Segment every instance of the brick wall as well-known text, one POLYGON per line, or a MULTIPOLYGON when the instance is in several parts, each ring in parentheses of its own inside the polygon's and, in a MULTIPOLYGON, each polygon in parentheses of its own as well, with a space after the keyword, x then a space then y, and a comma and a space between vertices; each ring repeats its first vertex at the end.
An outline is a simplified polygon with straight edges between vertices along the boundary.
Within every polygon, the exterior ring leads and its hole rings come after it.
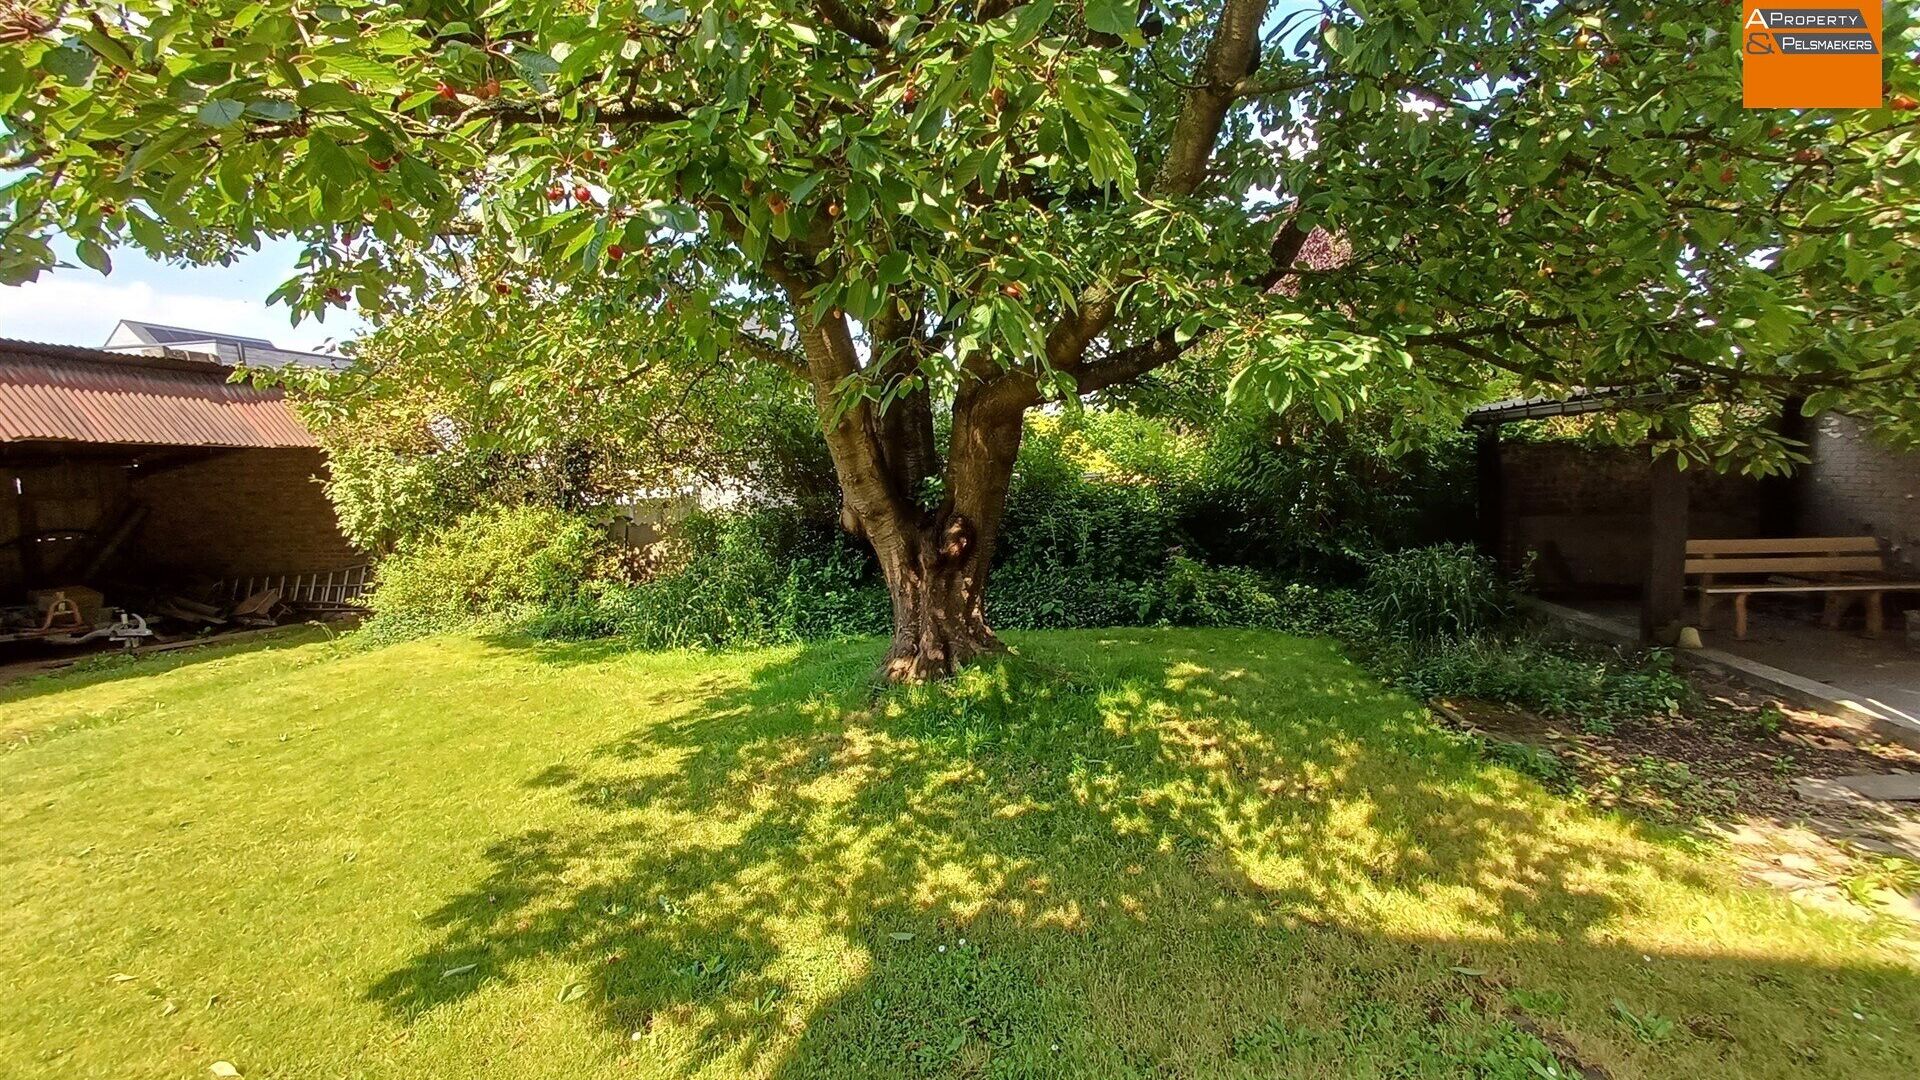
POLYGON ((1799 529, 1803 535, 1875 535, 1892 545, 1892 557, 1910 571, 1920 571, 1920 454, 1891 451, 1871 439, 1859 421, 1836 412, 1820 416, 1809 442, 1811 463, 1803 469, 1797 482, 1799 529))
POLYGON ((320 450, 239 450, 138 478, 132 484, 132 495, 151 510, 140 531, 138 548, 149 572, 195 580, 333 569, 365 561, 340 534, 332 508, 325 498, 319 481, 327 469, 320 450))
MULTIPOLYGON (((1532 556, 1535 580, 1543 592, 1621 590, 1638 587, 1647 563, 1648 511, 1650 462, 1645 448, 1591 448, 1568 442, 1509 442, 1502 445, 1501 464, 1504 482, 1503 560, 1516 567, 1532 556)), ((1697 538, 1759 536, 1764 501, 1759 483, 1749 478, 1703 470, 1689 470, 1689 536, 1697 538)))

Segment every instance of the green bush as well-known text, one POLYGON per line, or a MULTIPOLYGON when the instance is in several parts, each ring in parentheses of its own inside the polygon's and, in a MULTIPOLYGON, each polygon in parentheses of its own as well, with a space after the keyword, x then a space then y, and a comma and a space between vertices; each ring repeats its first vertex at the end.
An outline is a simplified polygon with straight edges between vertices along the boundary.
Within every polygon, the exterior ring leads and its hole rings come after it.
POLYGON ((377 584, 368 601, 373 613, 366 630, 374 639, 395 639, 437 632, 487 620, 518 621, 538 616, 543 611, 572 604, 608 555, 604 531, 583 518, 547 508, 515 507, 480 510, 405 544, 377 564, 377 584))
POLYGON ((1500 637, 1484 634, 1455 640, 1389 644, 1371 653, 1370 666, 1420 698, 1469 697, 1512 704, 1571 720, 1588 731, 1607 731, 1618 721, 1674 713, 1690 697, 1690 686, 1673 670, 1670 655, 1660 652, 1636 655, 1567 642, 1550 641, 1527 635, 1500 637))
POLYGON ((697 514, 684 523, 675 542, 683 556, 676 567, 638 584, 600 582, 529 621, 526 628, 537 636, 572 639, 619 636, 643 648, 711 648, 742 647, 890 631, 890 601, 871 568, 871 559, 848 542, 790 511, 767 510, 732 514, 697 514))
POLYGON ((1420 640, 1466 637, 1490 630, 1510 619, 1516 608, 1517 596, 1513 585, 1493 560, 1478 554, 1468 545, 1444 544, 1375 556, 1368 570, 1364 591, 1380 629, 1388 635, 1420 640))
POLYGON ((1183 556, 1171 559, 1162 588, 1160 615, 1163 621, 1174 625, 1278 627, 1282 621, 1283 608, 1265 579, 1254 571, 1241 567, 1212 567, 1183 556))

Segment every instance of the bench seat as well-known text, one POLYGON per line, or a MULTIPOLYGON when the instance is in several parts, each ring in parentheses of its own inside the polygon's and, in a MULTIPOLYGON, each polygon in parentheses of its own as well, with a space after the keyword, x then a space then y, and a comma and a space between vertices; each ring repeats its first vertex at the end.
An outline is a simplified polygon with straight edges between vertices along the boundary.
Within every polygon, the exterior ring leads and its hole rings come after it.
POLYGON ((1751 594, 1825 594, 1824 624, 1837 630, 1848 599, 1859 595, 1865 603, 1866 636, 1877 637, 1884 631, 1883 593, 1890 591, 1920 591, 1920 581, 1902 581, 1873 576, 1887 572, 1879 540, 1871 536, 1716 540, 1688 541, 1685 574, 1698 579, 1699 629, 1710 629, 1715 597, 1733 596, 1736 640, 1747 637, 1747 600, 1751 594), (1745 582, 1715 581, 1727 575, 1765 576, 1764 580, 1745 582))

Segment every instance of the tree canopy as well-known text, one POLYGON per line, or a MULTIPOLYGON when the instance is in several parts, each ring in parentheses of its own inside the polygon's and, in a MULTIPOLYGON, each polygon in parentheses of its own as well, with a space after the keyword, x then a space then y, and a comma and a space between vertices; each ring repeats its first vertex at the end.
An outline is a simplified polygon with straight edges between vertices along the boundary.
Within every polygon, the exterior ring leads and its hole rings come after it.
MULTIPOLYGON (((105 269, 115 244, 206 262, 280 235, 306 242, 301 274, 277 295, 303 312, 352 303, 378 315, 450 283, 502 308, 590 281, 629 290, 675 350, 769 364, 811 386, 854 527, 868 536, 917 609, 974 610, 1025 411, 1045 401, 1100 392, 1187 356, 1236 369, 1236 392, 1337 418, 1373 401, 1418 421, 1448 414, 1489 386, 1660 384, 1701 407, 1664 409, 1660 436, 1703 461, 1778 464, 1787 454, 1767 421, 1784 404, 1861 409, 1897 433, 1918 430, 1920 118, 1912 14, 1895 6, 1885 31, 1886 109, 1765 113, 1740 108, 1737 8, 1717 2, 1567 2, 1022 0, 301 3, 136 1, 67 4, 55 18, 14 13, 0 30, 0 160, 15 170, 0 211, 0 280, 24 281, 51 264, 62 232, 85 263, 105 269), (945 599, 923 592, 940 566, 971 582, 945 599), (947 446, 935 446, 933 412, 951 412, 947 446)), ((896 640, 896 650, 940 653, 939 669, 973 646, 896 640)))

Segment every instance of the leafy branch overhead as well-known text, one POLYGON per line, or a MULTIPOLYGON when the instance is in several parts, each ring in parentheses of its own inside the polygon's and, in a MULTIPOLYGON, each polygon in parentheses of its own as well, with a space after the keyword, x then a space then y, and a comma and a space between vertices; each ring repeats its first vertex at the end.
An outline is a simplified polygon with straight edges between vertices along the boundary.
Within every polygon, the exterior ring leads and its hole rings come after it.
POLYGON ((1920 81, 1912 12, 1888 9, 1885 109, 1791 113, 1741 109, 1735 11, 1714 0, 1549 3, 1056 0, 742 0, 730 3, 196 3, 67 4, 56 19, 0 28, 0 159, 12 170, 0 208, 0 281, 25 281, 55 263, 57 234, 100 269, 118 243, 205 263, 282 235, 306 242, 301 274, 277 295, 305 312, 352 304, 380 316, 450 283, 501 307, 594 285, 627 291, 661 327, 660 340, 797 375, 813 392, 853 525, 874 540, 972 562, 989 552, 1023 413, 1039 403, 1118 387, 1186 356, 1233 369, 1236 393, 1333 417, 1383 402, 1408 426, 1448 420, 1491 386, 1682 385, 1703 407, 1670 409, 1659 430, 1700 459, 1773 468, 1789 454, 1767 423, 1783 407, 1857 409, 1909 439, 1920 432, 1920 279, 1911 239, 1920 233, 1920 81), (943 499, 922 521, 919 495, 932 479, 943 499), (952 438, 935 447, 933 413, 946 409, 952 438))

